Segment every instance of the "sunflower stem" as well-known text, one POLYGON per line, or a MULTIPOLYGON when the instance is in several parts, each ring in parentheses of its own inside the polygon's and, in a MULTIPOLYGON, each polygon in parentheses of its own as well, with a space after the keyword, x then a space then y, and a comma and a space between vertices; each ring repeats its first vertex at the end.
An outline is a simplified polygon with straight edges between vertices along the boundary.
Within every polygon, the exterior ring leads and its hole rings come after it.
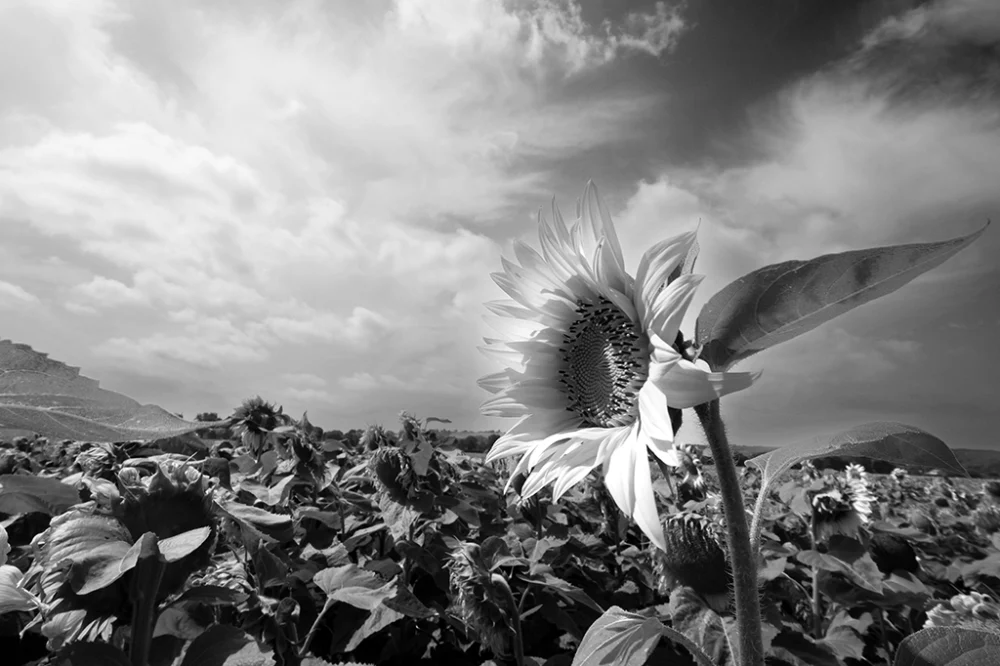
POLYGON ((695 407, 696 412, 703 426, 713 457, 719 482, 727 528, 728 544, 733 571, 736 616, 739 635, 739 665, 744 666, 764 666, 761 612, 758 591, 758 554, 752 550, 750 535, 739 478, 720 411, 719 401, 715 400, 695 407))
POLYGON ((130 594, 133 607, 129 658, 131 666, 148 666, 150 649, 155 628, 157 605, 156 601, 166 565, 160 553, 155 535, 146 532, 141 539, 138 560, 134 568, 130 594))
POLYGON ((491 577, 491 581, 503 593, 511 620, 513 639, 513 648, 515 661, 517 666, 525 666, 525 658, 524 654, 522 630, 520 618, 519 606, 515 598, 507 580, 503 575, 495 573, 491 577))

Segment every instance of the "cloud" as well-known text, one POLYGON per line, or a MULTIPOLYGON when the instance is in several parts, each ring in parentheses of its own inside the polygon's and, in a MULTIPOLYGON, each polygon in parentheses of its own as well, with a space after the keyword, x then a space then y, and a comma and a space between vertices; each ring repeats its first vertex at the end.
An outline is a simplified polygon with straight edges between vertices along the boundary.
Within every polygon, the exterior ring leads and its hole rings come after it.
MULTIPOLYGON (((182 403, 171 409, 197 411, 238 403, 244 392, 324 402, 326 418, 353 421, 352 409, 400 411, 407 403, 381 408, 378 401, 410 400, 433 409, 426 396, 454 395, 469 416, 479 398, 469 391, 483 366, 475 351, 482 301, 496 297, 487 274, 498 262, 498 243, 521 229, 509 223, 549 196, 565 162, 640 135, 639 123, 664 97, 615 80, 614 69, 635 58, 665 57, 687 30, 679 5, 663 3, 613 19, 586 20, 577 1, 434 1, 242 3, 88 0, 69 4, 45 1, 5 3, 0 15, 0 61, 0 218, 13 239, 13 250, 0 249, 0 279, 16 284, 73 323, 72 341, 61 339, 56 328, 40 327, 29 342, 55 351, 119 382, 115 389, 155 401, 154 385, 182 403), (186 404, 184 382, 199 384, 198 401, 214 394, 220 405, 186 404), (328 379, 326 384, 267 379, 304 373, 328 379)), ((24 294, 0 287, 5 304, 24 294)))
POLYGON ((30 293, 23 288, 15 284, 0 280, 0 306, 9 306, 7 307, 21 306, 39 303, 38 297, 30 293))

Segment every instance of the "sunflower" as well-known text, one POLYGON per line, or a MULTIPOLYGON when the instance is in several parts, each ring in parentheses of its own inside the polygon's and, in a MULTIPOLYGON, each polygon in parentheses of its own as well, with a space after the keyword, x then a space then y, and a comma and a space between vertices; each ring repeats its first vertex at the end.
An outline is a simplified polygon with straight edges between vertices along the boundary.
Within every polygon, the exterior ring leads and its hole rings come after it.
POLYGON ((837 477, 832 480, 832 486, 812 497, 812 504, 814 515, 814 536, 817 542, 825 542, 834 535, 839 534, 855 538, 860 534, 861 527, 869 522, 876 499, 869 488, 867 475, 854 469, 846 469, 843 477, 837 477))
POLYGON ((502 258, 503 272, 492 274, 495 281, 513 300, 488 303, 501 338, 487 340, 483 352, 507 365, 506 370, 483 377, 479 385, 496 395, 483 404, 483 415, 521 419, 492 446, 486 461, 521 456, 515 471, 530 473, 522 492, 529 497, 551 483, 556 500, 600 465, 609 491, 623 513, 633 519, 658 547, 666 546, 654 499, 647 450, 669 465, 678 464, 673 446, 674 428, 667 408, 691 408, 752 385, 755 373, 711 373, 707 364, 679 351, 678 329, 702 276, 686 274, 685 264, 697 239, 694 231, 664 240, 645 251, 634 278, 626 272, 618 235, 593 183, 587 184, 576 221, 568 228, 553 201, 551 222, 539 214, 540 254, 519 240, 513 244, 517 263, 502 258))

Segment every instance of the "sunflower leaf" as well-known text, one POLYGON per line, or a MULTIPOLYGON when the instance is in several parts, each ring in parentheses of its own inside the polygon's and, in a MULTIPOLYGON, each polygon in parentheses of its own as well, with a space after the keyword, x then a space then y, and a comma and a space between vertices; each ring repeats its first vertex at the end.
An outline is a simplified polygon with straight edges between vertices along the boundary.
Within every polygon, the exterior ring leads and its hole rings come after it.
POLYGON ((592 624, 584 636, 572 662, 572 666, 597 666, 601 664, 615 664, 621 666, 642 666, 657 646, 663 634, 663 625, 659 620, 627 612, 617 606, 613 606, 592 624))
POLYGON ((184 420, 155 405, 143 405, 124 395, 100 388, 98 381, 79 375, 79 369, 54 360, 26 345, 0 339, 0 435, 27 432, 50 438, 110 442, 156 440, 181 435, 214 426, 227 425, 229 421, 195 422, 184 420))
POLYGON ((881 247, 826 255, 806 261, 794 260, 761 268, 734 281, 710 298, 701 311, 696 324, 696 341, 702 348, 701 357, 715 370, 725 370, 754 354, 803 334, 852 309, 895 291, 923 273, 935 268, 978 238, 987 228, 988 224, 981 229, 966 236, 938 242, 881 247))
POLYGON ((906 638, 900 643, 893 666, 959 666, 965 664, 981 664, 1000 663, 1000 635, 976 630, 948 627, 922 629, 906 638))
POLYGON ((1 475, 0 480, 0 511, 11 514, 20 513, 41 512, 50 515, 59 515, 72 506, 80 502, 79 491, 72 485, 61 482, 58 478, 15 475, 1 475))

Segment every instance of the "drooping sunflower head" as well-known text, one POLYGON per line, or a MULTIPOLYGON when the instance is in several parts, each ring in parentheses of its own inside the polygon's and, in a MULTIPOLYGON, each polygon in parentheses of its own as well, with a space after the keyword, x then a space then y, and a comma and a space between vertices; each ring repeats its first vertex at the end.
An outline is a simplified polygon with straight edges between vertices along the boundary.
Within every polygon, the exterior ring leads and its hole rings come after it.
POLYGON ((136 481, 134 473, 121 480, 123 501, 119 511, 121 521, 135 542, 146 532, 152 532, 161 540, 203 527, 210 528, 210 535, 201 546, 183 558, 167 564, 160 587, 161 598, 167 596, 180 588, 191 573, 208 565, 215 547, 218 534, 217 520, 212 510, 212 493, 208 479, 197 470, 183 463, 162 463, 156 465, 153 473, 136 481))
POLYGON ((403 503, 409 498, 416 488, 417 478, 409 458, 402 450, 394 446, 385 446, 376 450, 371 456, 368 463, 369 472, 378 490, 397 502, 403 503))
POLYGON ((256 456, 264 449, 267 435, 276 428, 291 423, 291 419, 283 413, 283 409, 265 401, 259 395, 246 400, 235 410, 231 427, 233 431, 252 454, 256 456))
POLYGON ((695 406, 749 386, 755 377, 749 373, 713 373, 704 362, 695 360, 678 329, 701 277, 690 273, 697 250, 693 231, 658 243, 644 254, 634 277, 627 273, 615 227, 593 184, 588 184, 575 222, 568 227, 554 204, 551 221, 539 216, 540 253, 519 241, 513 245, 517 263, 502 258, 503 271, 492 276, 512 300, 488 304, 501 337, 488 339, 483 352, 507 365, 506 370, 482 378, 479 385, 495 395, 482 406, 485 415, 521 419, 492 448, 486 461, 519 456, 516 472, 530 473, 524 489, 528 496, 551 484, 555 501, 599 466, 616 504, 661 548, 664 544, 651 483, 648 453, 658 456, 667 465, 677 465, 677 454, 673 449, 674 423, 668 410, 695 406))
POLYGON ((658 577, 658 586, 661 594, 666 594, 675 587, 683 586, 691 589, 704 599, 707 605, 718 612, 722 612, 728 607, 732 576, 719 530, 713 522, 697 514, 687 512, 671 516, 664 521, 664 531, 668 548, 654 552, 654 571, 658 577))
POLYGON ((489 570, 482 558, 479 545, 471 542, 463 542, 451 552, 448 564, 450 585, 453 595, 453 605, 459 616, 475 637, 498 657, 503 657, 509 653, 512 628, 511 620, 504 608, 506 600, 491 578, 489 570))

